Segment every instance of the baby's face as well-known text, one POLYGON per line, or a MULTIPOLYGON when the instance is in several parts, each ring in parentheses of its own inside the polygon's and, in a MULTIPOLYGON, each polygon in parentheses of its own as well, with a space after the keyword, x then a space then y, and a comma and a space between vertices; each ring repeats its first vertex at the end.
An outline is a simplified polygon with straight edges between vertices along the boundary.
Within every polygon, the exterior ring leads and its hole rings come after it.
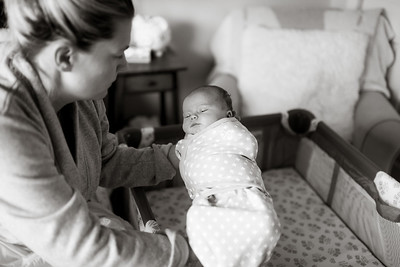
POLYGON ((183 125, 182 127, 186 135, 193 135, 199 132, 211 124, 222 118, 227 117, 227 109, 223 103, 223 101, 219 98, 217 93, 213 92, 196 91, 192 93, 186 97, 183 103, 183 125))

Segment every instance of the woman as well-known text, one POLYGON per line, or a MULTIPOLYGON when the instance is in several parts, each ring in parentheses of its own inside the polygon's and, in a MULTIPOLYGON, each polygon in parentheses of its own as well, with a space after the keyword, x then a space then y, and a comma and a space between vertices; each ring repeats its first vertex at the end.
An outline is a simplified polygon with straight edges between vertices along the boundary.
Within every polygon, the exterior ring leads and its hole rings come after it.
POLYGON ((0 266, 182 266, 188 258, 188 247, 186 241, 174 232, 166 230, 166 235, 137 232, 118 216, 110 217, 112 222, 107 228, 100 219, 102 210, 94 212, 89 205, 98 185, 110 188, 121 186, 131 187, 157 183, 173 177, 175 173, 171 160, 175 160, 172 146, 154 146, 148 149, 118 148, 115 135, 108 133, 108 124, 102 99, 120 70, 126 66, 124 51, 128 46, 134 9, 131 0, 5 0, 9 29, 12 41, 4 43, 1 48, 2 59, 0 65, 0 236, 0 266))

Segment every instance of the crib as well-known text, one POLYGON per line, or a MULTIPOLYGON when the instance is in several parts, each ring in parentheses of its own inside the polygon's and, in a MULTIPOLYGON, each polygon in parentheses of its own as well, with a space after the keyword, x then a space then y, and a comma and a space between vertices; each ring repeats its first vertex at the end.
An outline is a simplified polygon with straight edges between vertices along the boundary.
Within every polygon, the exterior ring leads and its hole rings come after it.
MULTIPOLYGON (((273 199, 275 208, 282 225, 282 234, 271 259, 266 266, 400 266, 400 255, 399 251, 400 239, 400 210, 385 203, 379 196, 378 190, 373 181, 380 169, 351 145, 344 140, 322 121, 317 121, 311 113, 305 110, 291 110, 285 114, 280 113, 242 118, 242 123, 257 137, 259 148, 257 161, 263 173, 263 178, 266 187, 273 199)), ((178 231, 185 236, 186 212, 192 203, 185 188, 181 182, 179 174, 171 182, 160 185, 156 188, 136 188, 132 191, 144 222, 155 218, 162 228, 170 228, 178 231)), ((184 136, 180 125, 170 125, 156 128, 152 130, 127 128, 120 131, 118 135, 120 142, 132 146, 142 146, 152 142, 160 144, 170 142, 174 143, 184 136)))

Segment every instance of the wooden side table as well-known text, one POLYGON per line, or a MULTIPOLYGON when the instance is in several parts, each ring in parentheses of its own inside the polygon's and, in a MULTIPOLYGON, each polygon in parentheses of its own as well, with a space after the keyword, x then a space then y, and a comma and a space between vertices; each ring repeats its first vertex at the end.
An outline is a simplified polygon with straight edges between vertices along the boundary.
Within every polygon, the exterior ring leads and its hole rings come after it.
POLYGON ((108 118, 110 122, 110 131, 114 132, 123 127, 123 122, 124 113, 123 100, 125 96, 135 94, 160 93, 160 121, 163 126, 167 123, 167 113, 166 92, 172 92, 172 108, 174 123, 179 123, 179 93, 178 72, 187 69, 177 54, 172 51, 167 51, 163 56, 154 58, 150 63, 128 63, 127 69, 119 73, 117 79, 108 93, 107 102, 107 108, 108 118))

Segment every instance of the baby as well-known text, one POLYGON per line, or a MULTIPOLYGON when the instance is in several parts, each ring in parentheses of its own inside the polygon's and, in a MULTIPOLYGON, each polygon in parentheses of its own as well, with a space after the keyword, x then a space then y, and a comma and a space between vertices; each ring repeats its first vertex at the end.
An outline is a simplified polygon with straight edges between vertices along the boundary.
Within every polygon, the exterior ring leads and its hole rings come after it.
POLYGON ((185 98, 183 104, 183 129, 186 136, 176 145, 176 154, 180 160, 179 168, 189 194, 193 201, 187 213, 187 232, 190 245, 202 264, 206 267, 213 266, 259 266, 270 259, 272 251, 276 245, 280 236, 280 224, 273 206, 272 200, 265 188, 256 159, 258 146, 256 139, 235 117, 230 96, 224 89, 216 86, 205 86, 196 89, 185 98))

